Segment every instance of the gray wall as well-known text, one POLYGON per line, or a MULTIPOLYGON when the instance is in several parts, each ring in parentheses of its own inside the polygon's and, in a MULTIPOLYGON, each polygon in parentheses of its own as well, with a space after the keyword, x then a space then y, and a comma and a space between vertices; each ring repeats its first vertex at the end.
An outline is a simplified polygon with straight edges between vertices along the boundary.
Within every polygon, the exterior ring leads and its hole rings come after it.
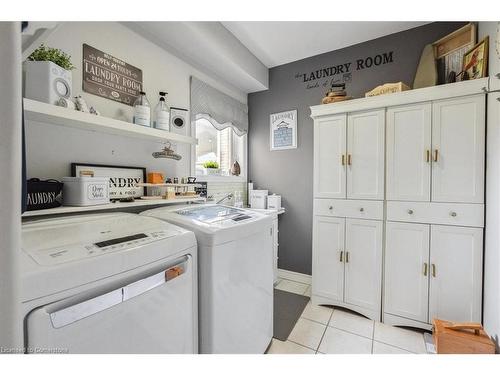
POLYGON ((403 81, 411 87, 423 47, 460 27, 464 23, 434 23, 339 50, 315 56, 270 69, 270 89, 266 91, 250 94, 248 98, 249 110, 249 179, 253 181, 256 188, 264 188, 282 195, 282 205, 288 210, 280 217, 279 230, 279 268, 307 274, 311 274, 311 266, 313 190, 313 124, 309 107, 320 103, 332 80, 346 81, 347 94, 356 97, 363 97, 365 92, 383 83, 403 81), (269 141, 269 114, 291 109, 298 109, 298 149, 271 152, 269 141), (341 73, 330 77, 304 82, 303 74, 325 68, 341 65, 350 62, 350 80, 341 73), (357 60, 392 52, 392 62, 357 70, 357 60))

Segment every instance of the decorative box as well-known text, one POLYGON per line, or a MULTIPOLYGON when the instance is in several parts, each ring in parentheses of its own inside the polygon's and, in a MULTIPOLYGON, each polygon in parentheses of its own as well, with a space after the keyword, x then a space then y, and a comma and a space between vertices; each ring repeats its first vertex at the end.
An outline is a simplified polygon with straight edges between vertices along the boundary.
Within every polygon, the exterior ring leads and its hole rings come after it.
POLYGON ((495 345, 491 339, 486 333, 480 323, 455 323, 434 319, 433 324, 433 335, 437 354, 495 354, 495 345))
POLYGON ((251 208, 260 209, 266 209, 267 207, 267 202, 268 190, 253 190, 251 191, 250 192, 250 204, 251 208))
POLYGON ((270 209, 275 209, 277 210, 281 209, 281 196, 279 195, 274 194, 272 195, 268 195, 267 198, 267 208, 270 209))
POLYGON ((400 92, 410 90, 410 87, 401 82, 396 82, 398 83, 388 83, 378 86, 372 90, 366 93, 365 92, 365 97, 369 97, 387 94, 400 92))
POLYGON ((109 178, 105 177, 64 177, 62 180, 64 184, 63 189, 63 204, 67 206, 89 206, 109 203, 109 178))
POLYGON ((155 184, 159 184, 164 183, 165 179, 163 174, 159 172, 149 172, 147 175, 147 183, 155 184))

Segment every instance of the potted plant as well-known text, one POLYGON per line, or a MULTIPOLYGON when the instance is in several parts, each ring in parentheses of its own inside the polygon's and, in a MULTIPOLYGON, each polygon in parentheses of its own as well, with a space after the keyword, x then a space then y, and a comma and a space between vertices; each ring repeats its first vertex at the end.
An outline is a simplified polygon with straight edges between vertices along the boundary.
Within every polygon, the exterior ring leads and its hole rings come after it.
POLYGON ((72 74, 71 72, 75 67, 71 61, 71 56, 67 54, 59 49, 47 47, 43 44, 30 55, 24 63, 25 82, 24 91, 24 97, 56 105, 60 98, 71 99, 72 74))
POLYGON ((220 170, 219 165, 217 161, 208 161, 204 163, 203 164, 205 175, 216 175, 220 174, 220 170))

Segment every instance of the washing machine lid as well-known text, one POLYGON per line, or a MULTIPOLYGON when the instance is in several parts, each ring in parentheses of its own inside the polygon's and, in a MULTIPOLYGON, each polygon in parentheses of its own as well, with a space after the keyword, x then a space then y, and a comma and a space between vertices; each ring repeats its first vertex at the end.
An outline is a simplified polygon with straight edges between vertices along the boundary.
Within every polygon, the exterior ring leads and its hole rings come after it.
POLYGON ((184 232, 181 228, 163 223, 157 220, 137 215, 119 213, 121 214, 88 215, 81 217, 69 217, 37 221, 23 225, 22 234, 22 249, 39 265, 48 266, 100 256, 118 251, 125 251, 132 248, 176 236, 184 232))
POLYGON ((190 205, 178 207, 174 206, 154 209, 143 212, 141 215, 150 216, 178 225, 194 232, 200 245, 207 246, 233 241, 263 230, 268 230, 272 223, 272 217, 260 213, 240 208, 215 204, 205 204, 203 205, 190 205))
POLYGON ((194 234, 180 227, 149 217, 124 213, 111 213, 57 218, 24 223, 22 227, 22 248, 21 267, 23 279, 23 300, 31 299, 65 290, 121 273, 166 258, 178 255, 188 249, 196 249, 196 240, 194 234))
POLYGON ((234 225, 239 222, 253 218, 244 210, 228 206, 220 205, 208 205, 206 206, 192 207, 175 210, 177 214, 196 221, 208 224, 219 224, 227 220, 227 225, 234 225))

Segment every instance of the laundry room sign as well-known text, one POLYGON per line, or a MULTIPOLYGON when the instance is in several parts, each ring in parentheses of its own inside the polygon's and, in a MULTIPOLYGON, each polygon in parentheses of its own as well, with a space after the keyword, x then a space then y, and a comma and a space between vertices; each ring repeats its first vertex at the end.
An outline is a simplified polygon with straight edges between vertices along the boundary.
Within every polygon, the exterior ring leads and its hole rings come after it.
POLYGON ((305 84, 306 89, 325 88, 329 88, 332 84, 339 83, 347 83, 352 81, 352 76, 353 72, 376 67, 382 65, 393 63, 394 53, 393 51, 389 51, 374 55, 335 65, 323 67, 322 68, 304 73, 297 73, 295 76, 296 79, 305 84))
POLYGON ((270 151, 297 148, 297 110, 290 110, 285 112, 275 113, 270 115, 270 138, 271 142, 270 147, 270 151))
POLYGON ((143 86, 142 70, 127 63, 109 54, 99 50, 86 44, 83 44, 83 91, 109 99, 132 106, 143 86))

